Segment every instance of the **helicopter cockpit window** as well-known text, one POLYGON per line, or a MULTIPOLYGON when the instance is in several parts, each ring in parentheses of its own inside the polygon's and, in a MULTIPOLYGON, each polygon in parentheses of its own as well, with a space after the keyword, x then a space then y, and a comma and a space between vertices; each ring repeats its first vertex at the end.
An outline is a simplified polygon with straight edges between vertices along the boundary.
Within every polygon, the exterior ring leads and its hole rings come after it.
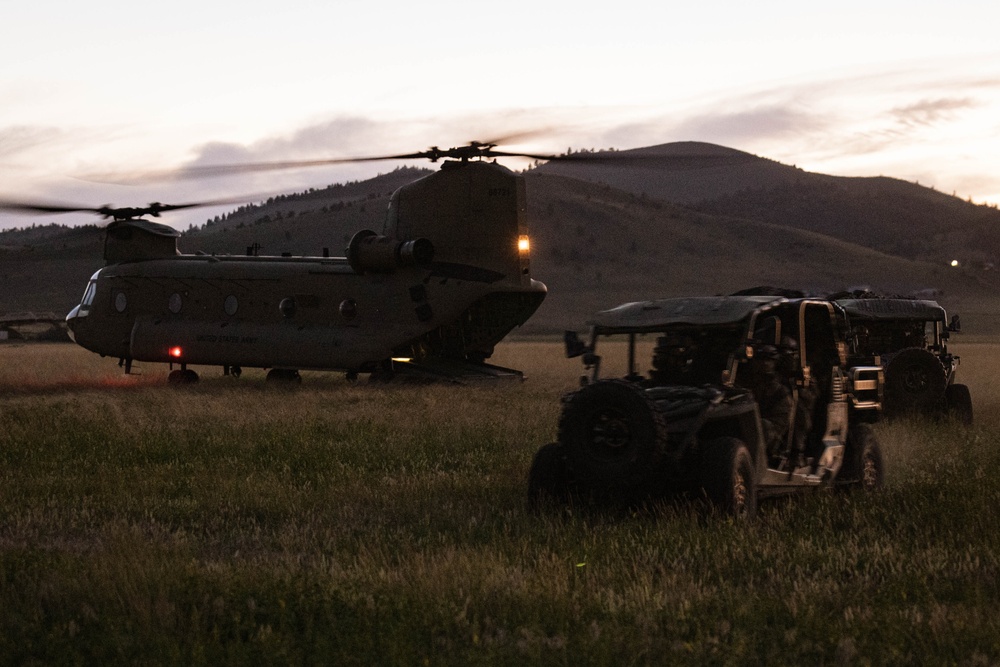
POLYGON ((97 281, 101 271, 97 270, 91 277, 86 288, 80 305, 86 308, 92 305, 96 293, 97 281))
POLYGON ((99 278, 100 271, 98 271, 93 274, 88 283, 81 301, 77 314, 78 317, 82 317, 88 315, 96 294, 98 276, 99 278))
POLYGON ((81 304, 83 307, 88 308, 92 305, 96 292, 96 281, 93 280, 89 282, 84 294, 81 304))
POLYGON ((168 300, 168 308, 170 312, 175 314, 179 313, 182 307, 182 299, 180 293, 172 293, 168 300))

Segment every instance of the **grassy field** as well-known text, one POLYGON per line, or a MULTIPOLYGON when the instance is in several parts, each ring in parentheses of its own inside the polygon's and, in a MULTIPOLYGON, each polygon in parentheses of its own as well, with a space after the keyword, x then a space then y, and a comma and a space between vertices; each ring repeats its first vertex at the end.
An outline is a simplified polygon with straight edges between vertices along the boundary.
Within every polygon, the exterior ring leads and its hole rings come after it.
POLYGON ((0 663, 5 664, 475 664, 939 664, 984 665, 1000 662, 1000 385, 1000 345, 963 338, 963 378, 971 387, 977 419, 975 427, 919 420, 878 426, 888 465, 886 489, 878 495, 814 495, 763 505, 761 519, 749 526, 702 519, 684 507, 628 515, 534 516, 525 511, 525 479, 534 450, 554 437, 561 392, 574 387, 581 368, 554 343, 521 341, 502 345, 493 361, 527 370, 527 382, 499 387, 390 387, 347 384, 339 375, 308 374, 298 389, 265 387, 261 374, 249 370, 238 380, 207 368, 196 387, 168 387, 165 368, 145 365, 140 376, 122 377, 115 363, 71 345, 0 345, 0 663))

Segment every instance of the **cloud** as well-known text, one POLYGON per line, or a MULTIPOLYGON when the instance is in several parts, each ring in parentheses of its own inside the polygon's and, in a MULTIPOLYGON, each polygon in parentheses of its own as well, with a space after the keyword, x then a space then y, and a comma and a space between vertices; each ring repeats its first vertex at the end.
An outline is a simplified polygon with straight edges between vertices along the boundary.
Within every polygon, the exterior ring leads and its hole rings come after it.
POLYGON ((0 158, 5 160, 16 155, 30 152, 39 148, 47 146, 58 141, 64 137, 65 132, 55 127, 15 125, 0 129, 0 158))
POLYGON ((729 112, 709 114, 690 118, 674 127, 672 132, 696 139, 702 139, 733 146, 738 146, 763 140, 771 140, 811 133, 824 129, 827 123, 817 115, 797 109, 790 105, 779 104, 729 112))
POLYGON ((811 112, 795 101, 762 104, 755 95, 754 99, 729 98, 720 104, 705 105, 688 110, 685 117, 674 114, 621 124, 600 134, 600 146, 622 148, 656 145, 673 141, 705 141, 743 150, 752 150, 769 144, 786 143, 800 137, 820 134, 827 129, 831 121, 827 115, 811 112), (722 107, 726 111, 717 111, 716 107, 722 107))
POLYGON ((248 144, 210 142, 196 148, 196 157, 187 166, 276 161, 300 159, 318 159, 350 156, 354 151, 371 150, 371 146, 383 143, 389 129, 386 124, 359 117, 339 117, 298 128, 287 135, 275 135, 263 138, 248 144))
MULTIPOLYGON (((122 183, 147 183, 203 180, 221 183, 223 179, 238 179, 244 186, 299 188, 370 177, 402 165, 415 164, 413 159, 383 159, 389 156, 418 153, 434 146, 444 149, 465 145, 472 141, 495 142, 504 150, 534 152, 559 152, 556 147, 562 145, 566 130, 547 121, 557 115, 550 111, 509 110, 488 115, 462 115, 407 119, 383 119, 374 117, 342 116, 309 123, 285 133, 268 136, 249 143, 211 142, 196 146, 192 159, 176 169, 148 172, 120 178, 110 173, 94 179, 122 183)), ((512 168, 526 167, 529 159, 503 158, 503 162, 512 168)))
POLYGON ((931 100, 924 100, 908 105, 895 107, 890 110, 890 114, 904 127, 929 126, 945 121, 950 121, 956 118, 959 112, 977 107, 980 103, 968 97, 960 98, 943 98, 931 100))

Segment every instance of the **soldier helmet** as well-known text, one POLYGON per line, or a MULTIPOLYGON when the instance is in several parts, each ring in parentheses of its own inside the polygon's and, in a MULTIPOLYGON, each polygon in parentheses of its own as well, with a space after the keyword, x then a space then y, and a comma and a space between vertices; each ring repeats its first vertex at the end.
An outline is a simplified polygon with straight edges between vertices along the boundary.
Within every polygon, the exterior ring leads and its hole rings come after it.
POLYGON ((754 358, 762 360, 774 360, 778 359, 779 355, 778 349, 772 345, 761 345, 755 352, 754 358))

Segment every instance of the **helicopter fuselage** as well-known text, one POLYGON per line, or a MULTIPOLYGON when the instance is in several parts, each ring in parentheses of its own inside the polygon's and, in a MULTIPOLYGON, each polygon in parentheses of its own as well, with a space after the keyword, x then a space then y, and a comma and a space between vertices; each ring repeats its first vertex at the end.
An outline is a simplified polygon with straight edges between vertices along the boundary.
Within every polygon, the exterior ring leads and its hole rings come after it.
POLYGON ((76 343, 98 354, 134 361, 281 369, 340 369, 351 373, 375 371, 394 358, 481 363, 492 354, 494 345, 530 317, 545 297, 546 286, 530 277, 523 179, 497 164, 452 162, 452 166, 401 188, 392 197, 383 236, 369 231, 358 232, 344 257, 266 257, 231 255, 177 254, 175 231, 143 220, 121 221, 109 229, 105 255, 110 264, 93 275, 80 304, 66 317, 76 343))
POLYGON ((532 280, 519 289, 496 280, 496 274, 453 265, 402 268, 390 274, 356 273, 345 258, 289 258, 180 255, 175 258, 112 265, 96 273, 87 289, 88 303, 82 303, 67 318, 76 341, 87 349, 103 355, 141 361, 271 368, 371 370, 380 362, 393 357, 419 358, 421 354, 434 354, 440 345, 470 360, 487 358, 498 341, 529 317, 545 294, 544 285, 532 280), (478 316, 475 309, 489 304, 489 317, 478 316), (447 331, 450 322, 457 331, 447 331))

